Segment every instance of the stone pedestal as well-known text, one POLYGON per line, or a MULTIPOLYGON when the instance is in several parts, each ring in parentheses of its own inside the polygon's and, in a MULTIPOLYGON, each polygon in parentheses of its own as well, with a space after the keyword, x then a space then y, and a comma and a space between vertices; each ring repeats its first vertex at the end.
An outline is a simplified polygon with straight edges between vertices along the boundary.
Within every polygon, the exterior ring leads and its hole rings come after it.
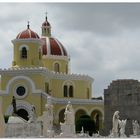
POLYGON ((60 123, 61 127, 62 134, 61 132, 60 136, 65 137, 74 137, 75 135, 75 125, 74 124, 70 124, 60 123))
POLYGON ((47 132, 46 136, 49 138, 54 138, 54 130, 47 130, 47 132))

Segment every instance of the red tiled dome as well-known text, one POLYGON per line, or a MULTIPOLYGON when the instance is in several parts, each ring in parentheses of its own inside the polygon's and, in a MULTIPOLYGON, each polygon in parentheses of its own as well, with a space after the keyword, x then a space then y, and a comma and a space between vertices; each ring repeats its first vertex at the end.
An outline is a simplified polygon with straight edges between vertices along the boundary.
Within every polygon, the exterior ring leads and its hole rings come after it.
POLYGON ((21 32, 17 35, 16 39, 21 39, 34 38, 39 38, 38 34, 33 31, 29 28, 21 32))
POLYGON ((43 56, 44 55, 57 55, 64 56, 68 56, 67 53, 66 49, 64 47, 57 39, 50 37, 44 37, 40 38, 44 41, 44 43, 42 47, 43 56))

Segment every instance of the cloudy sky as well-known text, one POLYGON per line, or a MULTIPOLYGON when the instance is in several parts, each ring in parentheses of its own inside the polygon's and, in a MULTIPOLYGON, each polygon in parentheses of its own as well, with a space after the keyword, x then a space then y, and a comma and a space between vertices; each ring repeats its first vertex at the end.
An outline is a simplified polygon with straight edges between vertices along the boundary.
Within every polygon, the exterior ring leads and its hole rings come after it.
POLYGON ((52 28, 52 36, 56 37, 66 48, 71 58, 71 72, 74 73, 87 74, 94 78, 93 89, 93 95, 97 97, 98 96, 103 96, 104 88, 105 90, 112 80, 121 79, 136 79, 140 80, 140 3, 132 3, 130 4, 126 3, 122 4, 116 3, 75 3, 0 3, 0 68, 6 68, 10 67, 13 57, 13 49, 12 45, 11 40, 15 38, 18 33, 26 28, 27 22, 29 20, 31 29, 41 35, 41 25, 45 19, 45 13, 47 9, 48 15, 48 19, 51 24, 52 28))

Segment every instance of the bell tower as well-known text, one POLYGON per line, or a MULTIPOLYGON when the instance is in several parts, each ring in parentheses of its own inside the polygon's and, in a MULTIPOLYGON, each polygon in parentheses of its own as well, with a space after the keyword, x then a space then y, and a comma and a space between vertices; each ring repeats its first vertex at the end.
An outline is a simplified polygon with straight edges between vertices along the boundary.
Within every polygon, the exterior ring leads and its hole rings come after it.
POLYGON ((12 67, 35 67, 42 66, 42 48, 41 50, 42 41, 41 41, 39 36, 35 32, 30 29, 30 26, 28 21, 27 29, 21 32, 17 35, 16 39, 12 40, 12 41, 14 48, 14 59, 12 65, 12 67))

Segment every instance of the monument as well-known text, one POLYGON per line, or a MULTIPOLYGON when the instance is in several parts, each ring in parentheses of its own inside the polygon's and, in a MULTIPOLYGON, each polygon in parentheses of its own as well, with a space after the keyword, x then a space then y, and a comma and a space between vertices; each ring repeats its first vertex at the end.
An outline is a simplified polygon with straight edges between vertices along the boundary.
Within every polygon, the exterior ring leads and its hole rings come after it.
POLYGON ((43 112, 43 136, 46 137, 53 137, 54 133, 53 128, 53 118, 54 120, 53 113, 53 106, 51 102, 51 97, 48 97, 47 100, 47 104, 45 106, 46 111, 43 112))
POLYGON ((64 119, 64 123, 61 123, 60 121, 61 131, 62 131, 60 135, 60 136, 65 137, 75 137, 75 116, 73 108, 71 102, 69 101, 65 109, 64 116, 65 116, 64 119))
POLYGON ((32 105, 31 114, 30 112, 28 123, 35 123, 37 120, 35 107, 36 106, 32 105))
POLYGON ((120 137, 122 138, 126 138, 127 136, 125 134, 125 128, 127 120, 126 119, 121 121, 120 122, 120 130, 119 134, 120 132, 120 137))
POLYGON ((120 123, 119 116, 120 118, 119 113, 119 111, 115 111, 114 116, 113 114, 112 125, 112 134, 114 138, 119 137, 119 129, 118 131, 119 125, 119 121, 120 123))
POLYGON ((125 132, 125 128, 127 120, 125 120, 127 119, 123 120, 118 119, 120 118, 119 114, 120 112, 119 111, 115 111, 112 119, 112 130, 110 135, 109 136, 109 137, 116 138, 121 137, 122 138, 126 138, 125 132))
POLYGON ((139 124, 137 120, 132 120, 133 133, 134 136, 136 136, 140 135, 140 128, 139 124))

